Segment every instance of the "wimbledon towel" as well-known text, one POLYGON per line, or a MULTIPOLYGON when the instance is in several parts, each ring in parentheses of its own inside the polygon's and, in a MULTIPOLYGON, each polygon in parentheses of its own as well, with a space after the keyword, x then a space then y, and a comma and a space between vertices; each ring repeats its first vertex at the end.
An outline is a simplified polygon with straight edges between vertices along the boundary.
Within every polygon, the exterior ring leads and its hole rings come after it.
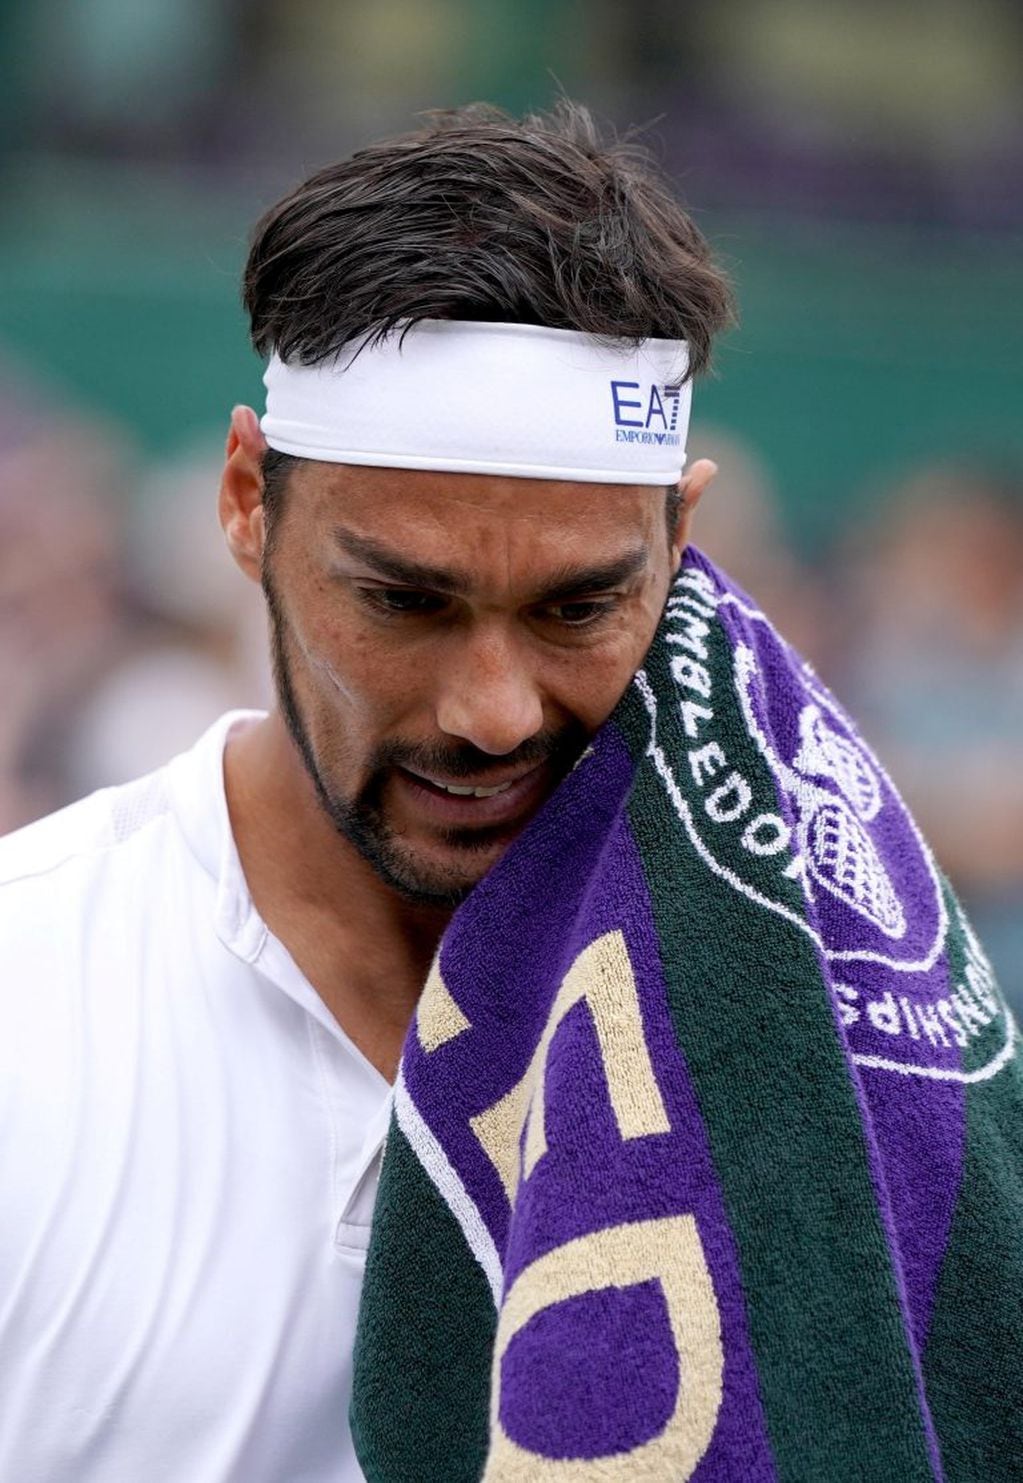
POLYGON ((981 948, 890 781, 833 698, 763 616, 700 554, 690 550, 643 668, 572 774, 458 911, 444 937, 404 1051, 378 1197, 358 1332, 352 1422, 360 1463, 370 1483, 794 1482, 993 1483, 1023 1479, 1023 1098, 1017 1033, 981 948))

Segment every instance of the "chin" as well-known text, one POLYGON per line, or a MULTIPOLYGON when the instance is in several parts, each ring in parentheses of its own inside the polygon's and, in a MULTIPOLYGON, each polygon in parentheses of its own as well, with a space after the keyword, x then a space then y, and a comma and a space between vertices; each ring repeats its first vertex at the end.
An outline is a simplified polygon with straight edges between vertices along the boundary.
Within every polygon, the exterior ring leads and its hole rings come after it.
POLYGON ((387 858, 377 858, 371 862, 384 879, 405 899, 416 904, 456 907, 466 898, 500 859, 513 841, 515 834, 508 833, 496 839, 480 840, 436 852, 394 849, 387 852, 387 858))

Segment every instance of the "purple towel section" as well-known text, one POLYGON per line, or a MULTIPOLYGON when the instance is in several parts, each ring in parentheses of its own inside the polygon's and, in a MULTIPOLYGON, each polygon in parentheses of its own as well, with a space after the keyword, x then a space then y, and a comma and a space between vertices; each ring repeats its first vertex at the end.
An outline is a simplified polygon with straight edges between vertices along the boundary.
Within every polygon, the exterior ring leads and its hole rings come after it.
MULTIPOLYGON (((723 1402, 699 1475, 709 1483, 766 1483, 776 1477, 768 1446, 733 1242, 696 1101, 669 1017, 657 945, 640 864, 624 815, 612 812, 602 834, 600 867, 586 900, 567 902, 563 930, 576 912, 567 954, 522 930, 478 936, 480 920, 464 907, 455 925, 475 941, 488 940, 503 958, 480 965, 449 936, 441 968, 457 987, 459 1006, 474 1027, 475 1058, 462 1076, 459 1038, 429 1056, 414 1046, 406 1050, 405 1083, 490 1229, 504 1263, 506 1292, 526 1265, 576 1238, 629 1222, 693 1215, 717 1300, 724 1349, 723 1402), (622 931, 634 972, 646 1039, 670 1131, 624 1142, 615 1123, 592 1020, 584 1003, 569 1011, 553 1039, 547 1065, 548 1152, 519 1191, 512 1220, 504 1191, 467 1125, 469 1115, 490 1106, 518 1081, 573 953, 610 931, 622 931), (537 1035, 508 1042, 501 1008, 512 985, 530 997, 537 1035)), ((634 1446, 662 1430, 678 1393, 678 1361, 660 1290, 650 1284, 581 1295, 546 1309, 512 1340, 502 1366, 501 1417, 508 1435, 541 1455, 586 1457, 634 1446), (540 1355, 562 1402, 555 1412, 535 1384, 540 1355), (581 1386, 560 1383, 583 1355, 581 1386)), ((545 832, 542 819, 532 829, 529 850, 511 852, 468 903, 486 913, 488 888, 496 901, 515 900, 524 922, 531 920, 530 895, 540 878, 548 891, 558 889, 558 863, 572 847, 571 837, 545 832)), ((579 793, 579 824, 592 830, 592 800, 599 797, 610 810, 624 797, 633 768, 616 734, 604 732, 599 754, 588 757, 559 793, 559 819, 573 818, 572 791, 579 793)))
MULTIPOLYGON (((615 926, 623 931, 635 971, 648 1045, 672 1130, 664 1135, 623 1144, 608 1106, 602 1067, 587 1010, 580 1004, 564 1022, 548 1062, 550 1150, 521 1193, 507 1253, 508 1282, 539 1253, 608 1224, 693 1212, 718 1300, 726 1360, 723 1401, 715 1434, 701 1465, 700 1478, 766 1480, 775 1477, 765 1437, 754 1364, 747 1331, 735 1251, 710 1158, 704 1128, 668 1016, 656 942, 639 865, 626 825, 620 820, 608 842, 597 894, 586 903, 584 937, 591 940, 615 926)), ((607 1345, 609 1336, 595 1325, 591 1345, 607 1345)), ((630 1366, 633 1374, 644 1374, 639 1354, 630 1366)), ((639 1406, 640 1390, 632 1385, 632 1405, 639 1406)), ((580 1421, 579 1447, 589 1434, 580 1421)))
POLYGON ((891 782, 822 683, 756 610, 715 570, 714 577, 729 593, 717 610, 733 647, 755 648, 753 677, 746 686, 754 718, 766 738, 778 786, 779 806, 807 858, 808 921, 815 926, 852 1077, 863 1111, 875 1188, 900 1278, 917 1353, 922 1352, 961 1177, 965 1137, 962 1026, 949 1002, 949 969, 945 950, 949 924, 946 903, 933 859, 891 782), (802 669, 807 692, 802 705, 792 704, 792 667, 802 669))
POLYGON ((568 1449, 574 1457, 598 1457, 641 1445, 659 1436, 670 1419, 681 1380, 663 1291, 652 1282, 575 1296, 544 1310, 513 1338, 502 1366, 501 1420, 505 1430, 518 1444, 541 1456, 558 1456, 568 1449), (543 1375, 549 1383, 538 1386, 536 1376, 543 1375), (559 1397, 559 1405, 551 1406, 551 1392, 559 1397))
POLYGON ((457 986, 457 1002, 473 1028, 472 1036, 458 1036, 430 1055, 412 1032, 403 1051, 403 1074, 410 1096, 461 1178, 484 1221, 499 1254, 506 1251, 510 1210, 502 1183, 471 1128, 469 1119, 495 1104, 523 1075, 550 1011, 553 994, 574 956, 590 939, 573 925, 584 903, 578 897, 603 850, 604 832, 626 800, 634 766, 622 741, 606 729, 601 733, 599 753, 590 754, 558 789, 556 808, 545 807, 512 849, 482 881, 456 915, 444 939, 440 968, 446 979, 457 986), (544 890, 559 892, 564 914, 555 921, 532 908, 540 880, 544 890), (486 955, 479 953, 480 942, 489 945, 486 955))

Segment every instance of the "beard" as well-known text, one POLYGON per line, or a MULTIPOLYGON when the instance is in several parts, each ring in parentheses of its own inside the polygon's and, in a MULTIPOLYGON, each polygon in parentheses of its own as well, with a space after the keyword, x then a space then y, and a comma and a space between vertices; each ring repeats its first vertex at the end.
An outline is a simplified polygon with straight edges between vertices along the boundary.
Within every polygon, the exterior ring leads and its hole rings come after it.
MULTIPOLYGON (((355 795, 344 796, 332 783, 317 755, 298 699, 287 651, 285 615, 266 569, 261 579, 270 620, 272 668, 277 699, 290 737, 313 784, 319 803, 335 828, 389 887, 411 904, 450 909, 460 905, 481 877, 480 858, 491 854, 502 841, 510 842, 508 826, 450 829, 437 833, 440 840, 467 860, 464 869, 423 861, 386 822, 383 797, 388 775, 398 766, 421 774, 484 780, 496 759, 467 742, 454 745, 388 742, 375 749, 369 758, 367 779, 355 795)), ((554 784, 569 773, 590 739, 580 722, 559 730, 539 733, 500 758, 501 767, 548 765, 554 784)))

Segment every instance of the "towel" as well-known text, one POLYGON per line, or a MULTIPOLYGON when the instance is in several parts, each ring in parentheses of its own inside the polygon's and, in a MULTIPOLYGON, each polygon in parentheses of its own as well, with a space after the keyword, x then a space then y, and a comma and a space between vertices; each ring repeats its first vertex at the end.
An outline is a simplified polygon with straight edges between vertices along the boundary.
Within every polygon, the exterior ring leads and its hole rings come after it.
POLYGON ((832 695, 743 593, 696 550, 688 550, 643 668, 569 776, 450 920, 404 1049, 374 1219, 356 1345, 351 1424, 368 1483, 723 1483, 925 1483, 996 1483, 1023 1478, 1023 1092, 1017 1031, 979 942, 889 778, 832 695))

